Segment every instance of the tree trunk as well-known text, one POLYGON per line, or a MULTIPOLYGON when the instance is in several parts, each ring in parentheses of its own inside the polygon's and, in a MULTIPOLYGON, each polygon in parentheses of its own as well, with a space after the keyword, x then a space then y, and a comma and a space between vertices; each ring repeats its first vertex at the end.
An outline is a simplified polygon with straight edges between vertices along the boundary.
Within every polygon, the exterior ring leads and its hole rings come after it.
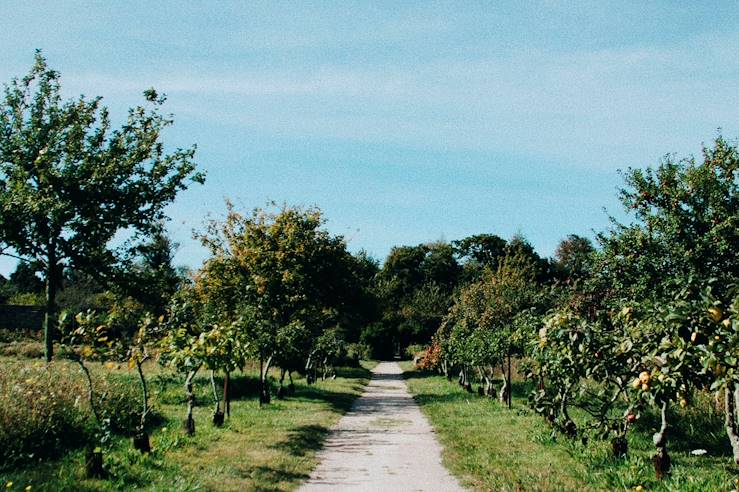
POLYGON ((284 398, 285 394, 284 381, 286 373, 286 369, 282 368, 281 367, 280 372, 279 386, 276 393, 276 397, 280 400, 284 398))
POLYGON ((311 384, 314 382, 312 378, 313 358, 313 354, 311 353, 308 357, 305 368, 306 380, 307 384, 311 384))
POLYGON ((213 394, 214 412, 218 412, 220 409, 220 398, 217 393, 217 390, 215 380, 215 371, 211 369, 210 373, 210 377, 211 387, 213 394))
POLYGON ((221 400, 217 392, 217 389, 215 381, 215 371, 211 369, 210 374, 211 387, 213 394, 214 410, 212 420, 213 424, 217 427, 223 426, 224 421, 224 413, 221 409, 221 400))
MULTIPOLYGON (((88 478, 103 478, 105 473, 103 467, 103 456, 102 451, 99 446, 89 445, 86 451, 85 462, 86 473, 88 478)), ((77 362, 85 375, 88 385, 88 399, 98 427, 101 425, 101 420, 96 407, 94 399, 94 392, 91 377, 88 369, 84 364, 82 360, 78 358, 77 362)))
POLYGON ((507 403, 508 399, 508 394, 510 391, 508 384, 508 379, 506 376, 505 365, 504 361, 501 361, 501 371, 503 378, 503 384, 501 388, 498 396, 501 403, 507 403))
POLYGON ((470 377, 469 370, 468 366, 464 366, 463 369, 464 388, 467 392, 472 393, 473 391, 472 389, 470 377))
POLYGON ((105 471, 103 467, 103 455, 102 450, 98 447, 94 448, 88 447, 85 456, 85 462, 86 476, 89 478, 105 478, 105 471))
POLYGON ((266 362, 260 357, 260 405, 270 403, 271 397, 267 378, 268 374, 273 358, 271 356, 267 358, 266 362))
MULTIPOLYGON (((630 425, 629 416, 632 412, 634 406, 630 405, 623 413, 623 419, 622 424, 620 424, 617 431, 618 433, 611 441, 612 451, 614 458, 622 458, 628 456, 628 441, 626 436, 630 425)), ((610 405, 614 405, 618 398, 621 392, 617 391, 614 396, 610 401, 610 405)))
POLYGON ((568 398, 569 392, 575 383, 570 383, 561 394, 560 408, 560 412, 563 417, 564 421, 563 429, 565 433, 568 437, 575 437, 578 431, 577 426, 569 415, 568 410, 568 398))
POLYGON ((195 432, 195 425, 193 417, 193 413, 195 398, 193 391, 193 385, 192 381, 200 366, 190 371, 187 376, 185 383, 185 389, 187 397, 187 413, 186 418, 183 424, 184 429, 187 435, 193 435, 195 432))
POLYGON ((731 444, 735 464, 739 465, 739 420, 737 414, 737 408, 739 400, 739 384, 734 383, 733 392, 731 386, 727 385, 725 392, 725 425, 727 434, 731 444))
POLYGON ((494 389, 493 380, 493 372, 492 368, 486 368, 485 373, 485 395, 490 398, 494 398, 494 393, 495 393, 494 389))
POLYGON ((507 395, 507 400, 508 408, 511 409, 512 407, 512 388, 511 365, 511 354, 509 350, 507 357, 508 364, 507 381, 507 386, 508 390, 507 395))
POLYGON ((264 381, 263 383, 263 372, 264 362, 263 357, 260 352, 260 367, 259 386, 258 391, 259 389, 259 404, 260 408, 264 403, 263 398, 264 391, 263 390, 264 381))
POLYGON ((229 389, 230 381, 230 371, 225 371, 224 383, 223 396, 223 404, 224 412, 226 416, 230 417, 230 393, 229 389))
POLYGON ((140 383, 142 388, 142 413, 140 421, 140 429, 143 430, 145 426, 147 416, 150 410, 148 403, 148 390, 146 380, 143 373, 142 366, 143 363, 148 357, 145 356, 141 361, 136 360, 137 371, 140 379, 140 383))
POLYGON ((81 359, 77 358, 77 362, 85 375, 88 385, 88 400, 92 411, 98 425, 101 423, 100 417, 94 399, 94 394, 93 385, 89 371, 81 359))
POLYGON ((135 361, 142 389, 142 413, 139 426, 133 439, 134 448, 143 453, 147 453, 151 451, 149 437, 145 427, 146 419, 150 409, 148 403, 148 390, 142 367, 143 363, 149 356, 144 355, 140 362, 138 358, 135 361))
POLYGON ((671 464, 671 460, 667 451, 668 428, 667 415, 667 402, 663 402, 661 406, 661 426, 658 432, 653 435, 653 442, 658 451, 653 457, 653 462, 657 478, 662 479, 670 472, 671 464))
POLYGON ((53 344, 56 333, 55 327, 56 325, 56 304, 57 278, 57 269, 56 258, 55 243, 52 239, 48 246, 49 250, 45 275, 45 304, 44 327, 45 357, 47 362, 50 362, 53 356, 53 344))

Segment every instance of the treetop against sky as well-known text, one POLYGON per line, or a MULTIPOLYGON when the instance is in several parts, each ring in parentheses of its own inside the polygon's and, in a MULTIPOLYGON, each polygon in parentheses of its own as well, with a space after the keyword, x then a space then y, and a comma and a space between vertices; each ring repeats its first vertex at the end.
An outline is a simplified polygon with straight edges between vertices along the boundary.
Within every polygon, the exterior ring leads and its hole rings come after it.
MULTIPOLYGON (((27 74, 36 48, 42 49, 51 67, 60 71, 65 96, 103 96, 114 121, 124 121, 127 108, 139 103, 142 91, 152 86, 169 97, 163 110, 173 113, 175 122, 163 138, 170 148, 198 145, 196 161, 209 174, 206 185, 189 189, 169 208, 171 234, 182 245, 175 261, 197 267, 206 253, 190 236, 193 228, 201 229, 206 213, 225 214, 224 196, 246 209, 272 201, 321 206, 333 233, 346 235, 351 250, 365 249, 382 259, 393 245, 456 239, 485 231, 507 237, 521 231, 544 256, 552 254, 559 240, 571 233, 585 235, 608 226, 606 210, 619 215, 617 169, 655 165, 665 153, 699 154, 701 142, 711 142, 719 126, 728 138, 739 135, 737 100, 739 31, 735 30, 736 4, 721 1, 705 7, 664 2, 601 2, 573 7, 551 2, 529 3, 323 2, 318 5, 259 2, 180 3, 162 2, 90 3, 67 1, 38 4, 9 0, 0 7, 0 82, 27 74)), ((3 258, 0 273, 11 271, 15 263, 3 258)))

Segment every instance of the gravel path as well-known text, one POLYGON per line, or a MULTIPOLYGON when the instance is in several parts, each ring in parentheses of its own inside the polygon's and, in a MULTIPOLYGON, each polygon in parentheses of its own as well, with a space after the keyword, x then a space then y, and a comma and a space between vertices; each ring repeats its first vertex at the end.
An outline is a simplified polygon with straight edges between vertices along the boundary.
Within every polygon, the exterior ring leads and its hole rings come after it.
POLYGON ((318 454, 319 464, 308 481, 299 490, 304 492, 330 490, 379 491, 433 491, 454 492, 463 490, 458 483, 441 464, 441 448, 435 438, 433 430, 408 391, 399 366, 396 362, 382 362, 373 371, 373 376, 363 395, 356 401, 351 411, 344 416, 325 442, 324 447, 318 454))

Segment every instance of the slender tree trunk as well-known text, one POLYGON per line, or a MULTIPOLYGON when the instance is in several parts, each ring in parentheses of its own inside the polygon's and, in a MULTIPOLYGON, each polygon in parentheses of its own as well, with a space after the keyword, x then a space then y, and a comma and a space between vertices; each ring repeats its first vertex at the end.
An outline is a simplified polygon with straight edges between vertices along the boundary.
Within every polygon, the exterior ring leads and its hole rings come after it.
POLYGON ((486 379, 482 366, 476 366, 478 373, 479 380, 478 393, 479 396, 483 396, 485 395, 486 387, 486 379))
POLYGON ((187 376, 185 383, 185 389, 187 397, 187 412, 186 419, 184 423, 184 428, 187 435, 193 435, 195 432, 195 425, 193 415, 195 396, 193 390, 193 379, 200 367, 199 365, 198 367, 190 371, 187 376))
POLYGON ((262 374, 262 378, 266 385, 267 381, 268 375, 273 359, 272 355, 271 357, 270 355, 265 362, 264 367, 262 374))
POLYGON ((214 409, 214 413, 218 413, 220 410, 220 405, 221 403, 220 398, 217 393, 217 389, 215 381, 215 371, 211 369, 210 374, 210 378, 211 386, 213 394, 213 400, 215 408, 214 409))
POLYGON ((223 401, 224 412, 226 416, 230 417, 230 393, 229 389, 230 381, 230 372, 225 370, 224 384, 223 393, 223 397, 224 403, 223 401))
POLYGON ((569 393, 575 383, 571 382, 561 393, 560 412, 564 420, 563 428, 566 435, 570 437, 575 437, 577 433, 578 429, 576 424, 569 415, 568 410, 568 405, 569 393))
POLYGON ((312 378, 311 374, 313 361, 313 355, 314 354, 310 353, 306 362, 305 371, 307 384, 312 384, 312 378))
POLYGON ((92 411, 96 421, 99 426, 101 421, 94 399, 94 395, 93 384, 91 378, 90 372, 81 359, 77 359, 77 363, 78 363, 86 378, 88 385, 88 400, 92 411))
POLYGON ((503 378, 503 384, 500 390, 498 397, 501 403, 507 403, 508 399, 508 394, 510 391, 508 384, 508 379, 506 375, 505 360, 500 360, 500 367, 503 378))
POLYGON ((667 402, 663 402, 661 406, 661 425, 659 431, 653 435, 653 442, 658 451, 653 457, 653 462, 657 478, 660 479, 664 478, 670 472, 671 464, 671 460, 667 451, 668 430, 667 413, 667 402))
POLYGON ((143 363, 148 357, 145 356, 141 361, 136 360, 137 371, 140 379, 140 383, 142 388, 142 413, 140 421, 140 428, 142 432, 145 427, 146 418, 150 410, 148 403, 148 397, 149 397, 147 384, 142 368, 143 363))
POLYGON ((55 247, 55 240, 50 240, 48 247, 48 255, 45 276, 45 304, 44 327, 45 357, 47 362, 50 362, 53 356, 53 342, 55 337, 56 315, 56 304, 57 278, 57 261, 55 247))
POLYGON ((512 385, 511 354, 509 350, 507 357, 508 361, 507 383, 508 389, 507 399, 508 407, 510 410, 512 407, 512 385))
POLYGON ((484 395, 489 397, 491 394, 491 388, 492 384, 488 366, 482 366, 482 376, 484 384, 484 395))
POLYGON ((260 357, 260 405, 264 403, 269 403, 271 398, 270 399, 270 395, 267 377, 273 358, 272 356, 269 356, 265 362, 260 357))
POLYGON ((280 371, 279 386, 276 393, 276 397, 279 399, 283 399, 286 391, 284 387, 284 381, 287 370, 283 368, 280 368, 280 371))
POLYGON ((728 384, 725 390, 725 425, 727 434, 731 444, 735 464, 739 465, 739 428, 737 410, 739 399, 739 384, 735 383, 733 389, 728 384))
MULTIPOLYGON (((87 476, 91 478, 102 478, 105 473, 103 467, 103 455, 101 450, 95 445, 89 445, 85 454, 85 464, 87 476)), ((88 369, 85 365, 81 358, 75 359, 79 365, 85 376, 88 384, 88 400, 99 429, 101 425, 101 421, 94 399, 94 393, 91 376, 88 369)))
POLYGON ((264 389, 263 372, 264 362, 263 357, 260 352, 260 365, 259 388, 259 406, 261 407, 264 403, 263 399, 264 389))
POLYGON ((139 427, 133 439, 134 448, 143 453, 149 453, 151 449, 149 437, 145 429, 146 418, 150 410, 148 403, 148 389, 142 368, 143 362, 149 357, 145 355, 140 362, 137 358, 136 361, 136 365, 142 389, 142 413, 139 427))
MULTIPOLYGON (((215 371, 211 369, 210 373, 210 377, 211 387, 213 395, 214 409, 212 420, 213 424, 217 427, 221 427, 224 423, 225 407, 225 400, 223 406, 223 412, 221 409, 221 399, 217 392, 217 388, 215 380, 215 371)), ((224 377, 224 392, 226 389, 226 382, 224 377)), ((224 401, 225 399, 225 392, 224 394, 224 401)))

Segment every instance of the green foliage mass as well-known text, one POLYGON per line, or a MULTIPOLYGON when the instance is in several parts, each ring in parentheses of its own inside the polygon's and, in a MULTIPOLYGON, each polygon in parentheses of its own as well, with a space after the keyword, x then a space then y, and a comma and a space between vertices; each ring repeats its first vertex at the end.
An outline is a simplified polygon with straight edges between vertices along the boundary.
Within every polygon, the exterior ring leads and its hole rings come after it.
MULTIPOLYGON (((203 175, 194 169, 194 147, 166 153, 161 138, 163 130, 173 122, 160 114, 159 109, 166 99, 151 88, 145 92, 145 105, 129 109, 127 121, 118 129, 112 129, 107 109, 101 105, 101 98, 62 100, 59 73, 49 68, 43 56, 37 52, 33 67, 25 77, 12 80, 6 87, 0 115, 0 245, 11 250, 13 255, 39 265, 43 269, 47 292, 47 324, 54 319, 56 291, 64 266, 73 266, 94 275, 111 279, 122 271, 114 267, 131 252, 127 245, 116 248, 109 247, 111 240, 121 231, 129 232, 133 241, 152 232, 165 217, 164 208, 192 182, 203 183, 203 175)), ((47 328, 47 360, 52 354, 53 325, 47 328)))

